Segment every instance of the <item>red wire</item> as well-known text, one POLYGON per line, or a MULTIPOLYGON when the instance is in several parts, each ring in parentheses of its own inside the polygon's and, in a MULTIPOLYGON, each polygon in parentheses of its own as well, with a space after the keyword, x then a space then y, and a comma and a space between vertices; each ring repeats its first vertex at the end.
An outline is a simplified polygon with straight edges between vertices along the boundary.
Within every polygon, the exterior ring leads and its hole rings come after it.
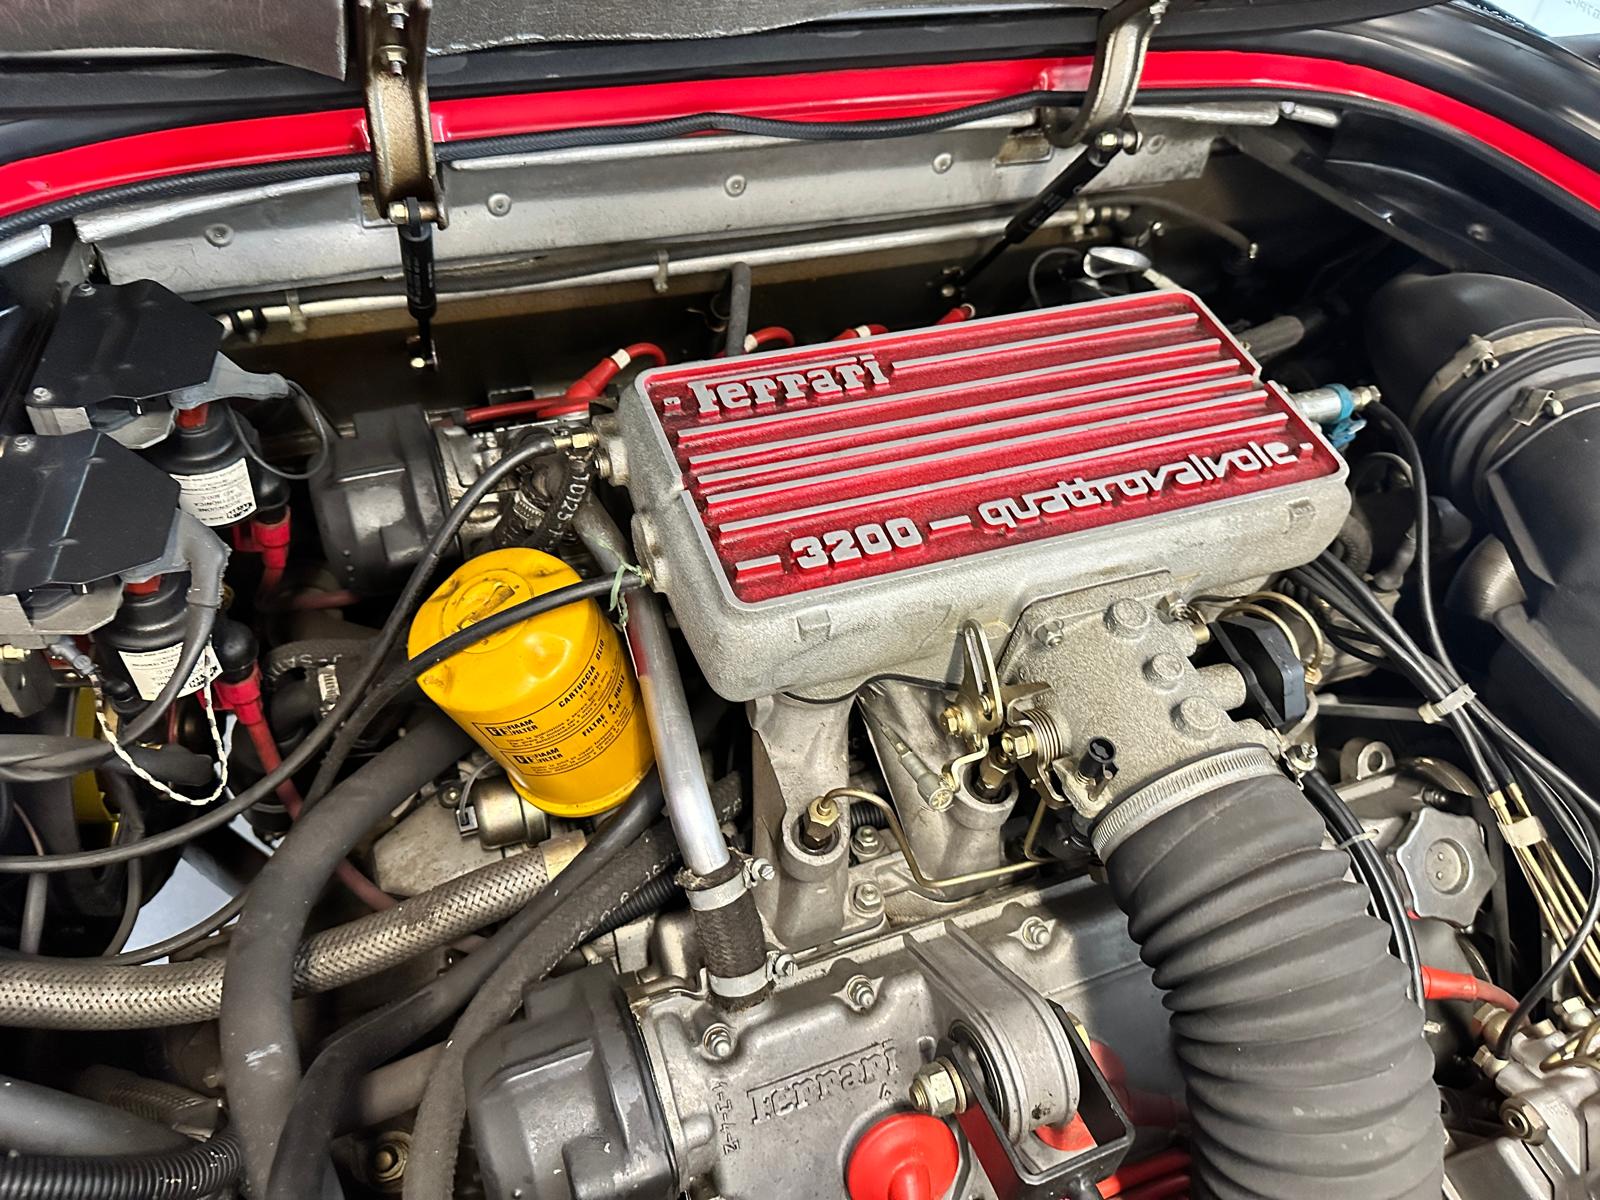
MULTIPOLYGON (((348 861, 342 860, 335 871, 342 884, 355 896, 374 910, 393 908, 397 902, 348 861)), ((281 755, 266 721, 245 721, 241 718, 264 771, 271 772, 281 765, 281 755)), ((291 819, 297 820, 303 808, 303 801, 292 781, 287 779, 278 785, 276 791, 291 819)))
POLYGON ((786 328, 778 326, 770 326, 755 331, 749 334, 745 341, 745 353, 767 348, 791 348, 797 343, 794 334, 786 328))
POLYGON ((1180 1150, 1169 1150, 1132 1164, 1127 1164, 1097 1185, 1103 1200, 1109 1200, 1113 1197, 1132 1197, 1129 1189, 1155 1182, 1164 1182, 1169 1177, 1183 1177, 1186 1189, 1191 1158, 1189 1154, 1180 1150))
POLYGON ((1186 1200, 1190 1193, 1191 1181, 1187 1174, 1168 1177, 1124 1192, 1120 1200, 1174 1200, 1179 1197, 1186 1200))
POLYGON ((607 384, 626 366, 643 359, 651 360, 658 366, 667 364, 667 355, 657 344, 646 342, 629 344, 614 355, 603 359, 577 380, 561 396, 546 396, 479 407, 465 413, 464 424, 474 426, 513 417, 533 415, 545 418, 580 414, 587 411, 589 401, 601 394, 607 384))
POLYGON ((1516 1011, 1518 1000, 1505 990, 1494 984, 1470 975, 1425 966, 1421 968, 1425 998, 1429 1000, 1452 1000, 1487 1003, 1511 1011, 1516 1011))

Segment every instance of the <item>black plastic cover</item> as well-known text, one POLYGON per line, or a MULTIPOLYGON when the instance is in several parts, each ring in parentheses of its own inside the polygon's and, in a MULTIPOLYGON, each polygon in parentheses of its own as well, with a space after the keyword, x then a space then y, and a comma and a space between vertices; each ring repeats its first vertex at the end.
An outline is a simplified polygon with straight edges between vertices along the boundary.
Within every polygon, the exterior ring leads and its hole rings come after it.
POLYGON ((93 409, 108 402, 125 407, 208 381, 224 334, 218 321, 155 281, 142 280, 122 285, 97 284, 73 289, 63 306, 33 378, 33 387, 47 389, 48 399, 30 395, 31 407, 93 409))
POLYGON ((46 587, 86 585, 152 562, 162 557, 179 510, 179 487, 171 477, 101 432, 87 431, 52 437, 25 435, 5 439, 0 453, 0 595, 20 594, 46 587))
POLYGON ((356 413, 352 437, 333 441, 327 469, 318 473, 309 486, 321 541, 342 585, 360 592, 376 592, 397 584, 413 566, 445 516, 446 504, 434 434, 420 405, 401 405, 356 413))
POLYGON ((464 1068, 472 1132, 488 1196, 520 1196, 526 1200, 665 1200, 679 1193, 665 1122, 650 1075, 643 1044, 615 973, 598 964, 530 988, 524 996, 524 1019, 485 1039, 468 1054, 464 1068))
POLYGON ((1275 729, 1287 730, 1304 718, 1309 707, 1304 666, 1286 635, 1268 621, 1246 614, 1235 614, 1223 618, 1210 626, 1213 638, 1228 660, 1240 673, 1245 682, 1248 711, 1275 729))

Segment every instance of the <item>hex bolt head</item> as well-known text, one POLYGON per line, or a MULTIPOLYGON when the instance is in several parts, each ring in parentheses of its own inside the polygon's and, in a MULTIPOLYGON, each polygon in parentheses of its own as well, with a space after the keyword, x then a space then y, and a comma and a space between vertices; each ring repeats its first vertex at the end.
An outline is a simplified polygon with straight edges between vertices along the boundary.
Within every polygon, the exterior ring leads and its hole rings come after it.
POLYGON ((1284 750, 1284 760, 1289 769, 1298 775, 1303 775, 1315 769, 1319 755, 1316 746, 1306 743, 1293 743, 1284 750))
POLYGON ((1033 636, 1036 642, 1044 648, 1054 648, 1060 646, 1065 640, 1065 634, 1059 622, 1051 621, 1040 624, 1034 629, 1033 636))
POLYGON ((768 954, 768 977, 775 980, 791 978, 798 972, 798 962, 794 955, 786 952, 774 951, 768 954))
POLYGON ((53 392, 48 387, 42 386, 37 386, 31 389, 30 397, 35 403, 44 404, 49 403, 53 398, 53 392))
POLYGON ((394 1131, 384 1135, 373 1147, 368 1160, 372 1180, 382 1190, 388 1192, 399 1191, 398 1185, 403 1181, 409 1161, 410 1137, 402 1131, 394 1131))
POLYGON ((752 858, 745 863, 744 872, 747 886, 753 888, 764 882, 770 882, 775 876, 776 870, 771 862, 763 858, 752 858))
POLYGON ((853 889, 851 899, 853 906, 864 915, 875 915, 881 912, 884 906, 884 898, 879 886, 870 882, 861 882, 853 889))
POLYGON ((1029 730, 1021 728, 1008 728, 1000 733, 999 746, 1006 758, 1013 762, 1029 757, 1035 750, 1035 739, 1029 730))
POLYGON ((733 1033, 729 1026, 720 1022, 710 1025, 704 1032, 701 1039, 701 1047, 706 1056, 715 1061, 724 1061, 731 1057, 735 1048, 733 1033))
POLYGON ((486 201, 487 212, 496 217, 502 217, 508 214, 512 208, 512 199, 507 193, 498 192, 489 196, 486 201))
POLYGON ((924 1065, 914 1075, 909 1088, 909 1097, 912 1104, 919 1111, 940 1118, 955 1116, 966 1109, 966 1094, 959 1075, 948 1061, 941 1058, 924 1065))
POLYGON ((941 713, 941 721, 944 731, 948 734, 954 736, 959 735, 966 731, 969 724, 965 711, 959 704, 949 704, 944 707, 941 713))
POLYGON ((1512 1096, 1502 1104, 1500 1113, 1503 1126, 1510 1135, 1529 1144, 1539 1144, 1544 1141, 1549 1131, 1548 1125, 1537 1109, 1524 1098, 1512 1096))
POLYGON ((875 826, 861 825, 852 830, 852 848, 858 858, 871 858, 881 853, 883 849, 883 840, 879 830, 875 826))
POLYGON ((747 190, 748 182, 745 176, 738 174, 728 176, 724 184, 724 191, 731 197, 739 197, 747 190))

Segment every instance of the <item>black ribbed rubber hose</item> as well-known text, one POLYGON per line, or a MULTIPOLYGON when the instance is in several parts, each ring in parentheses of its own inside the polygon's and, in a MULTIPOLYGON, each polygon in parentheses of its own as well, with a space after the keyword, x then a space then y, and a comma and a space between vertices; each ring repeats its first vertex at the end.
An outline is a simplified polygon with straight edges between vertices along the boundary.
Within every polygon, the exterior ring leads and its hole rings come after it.
POLYGON ((242 1152, 234 1131, 226 1130, 209 1140, 166 1151, 100 1157, 47 1155, 18 1155, 0 1158, 0 1200, 196 1200, 231 1192, 242 1174, 242 1152))
POLYGON ((1323 847, 1324 824, 1289 779, 1272 775, 1226 785, 1158 815, 1107 852, 1108 881, 1168 1007, 1192 1120, 1197 1194, 1222 1200, 1436 1200, 1442 1191, 1443 1131, 1420 1009, 1407 997, 1405 972, 1388 951, 1389 929, 1368 913, 1366 891, 1345 879, 1349 857, 1323 847))

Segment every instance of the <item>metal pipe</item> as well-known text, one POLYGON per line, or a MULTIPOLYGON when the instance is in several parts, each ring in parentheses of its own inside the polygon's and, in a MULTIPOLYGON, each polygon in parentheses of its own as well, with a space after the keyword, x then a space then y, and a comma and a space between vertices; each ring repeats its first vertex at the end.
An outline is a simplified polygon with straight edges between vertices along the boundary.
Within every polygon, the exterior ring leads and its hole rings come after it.
MULTIPOLYGON (((730 860, 702 765, 692 719, 659 601, 647 588, 628 595, 626 633, 653 742, 668 815, 685 866, 696 876, 707 877, 724 869, 730 860)), ((628 565, 630 548, 623 534, 603 508, 591 499, 580 506, 573 528, 605 572, 615 572, 628 565)))

